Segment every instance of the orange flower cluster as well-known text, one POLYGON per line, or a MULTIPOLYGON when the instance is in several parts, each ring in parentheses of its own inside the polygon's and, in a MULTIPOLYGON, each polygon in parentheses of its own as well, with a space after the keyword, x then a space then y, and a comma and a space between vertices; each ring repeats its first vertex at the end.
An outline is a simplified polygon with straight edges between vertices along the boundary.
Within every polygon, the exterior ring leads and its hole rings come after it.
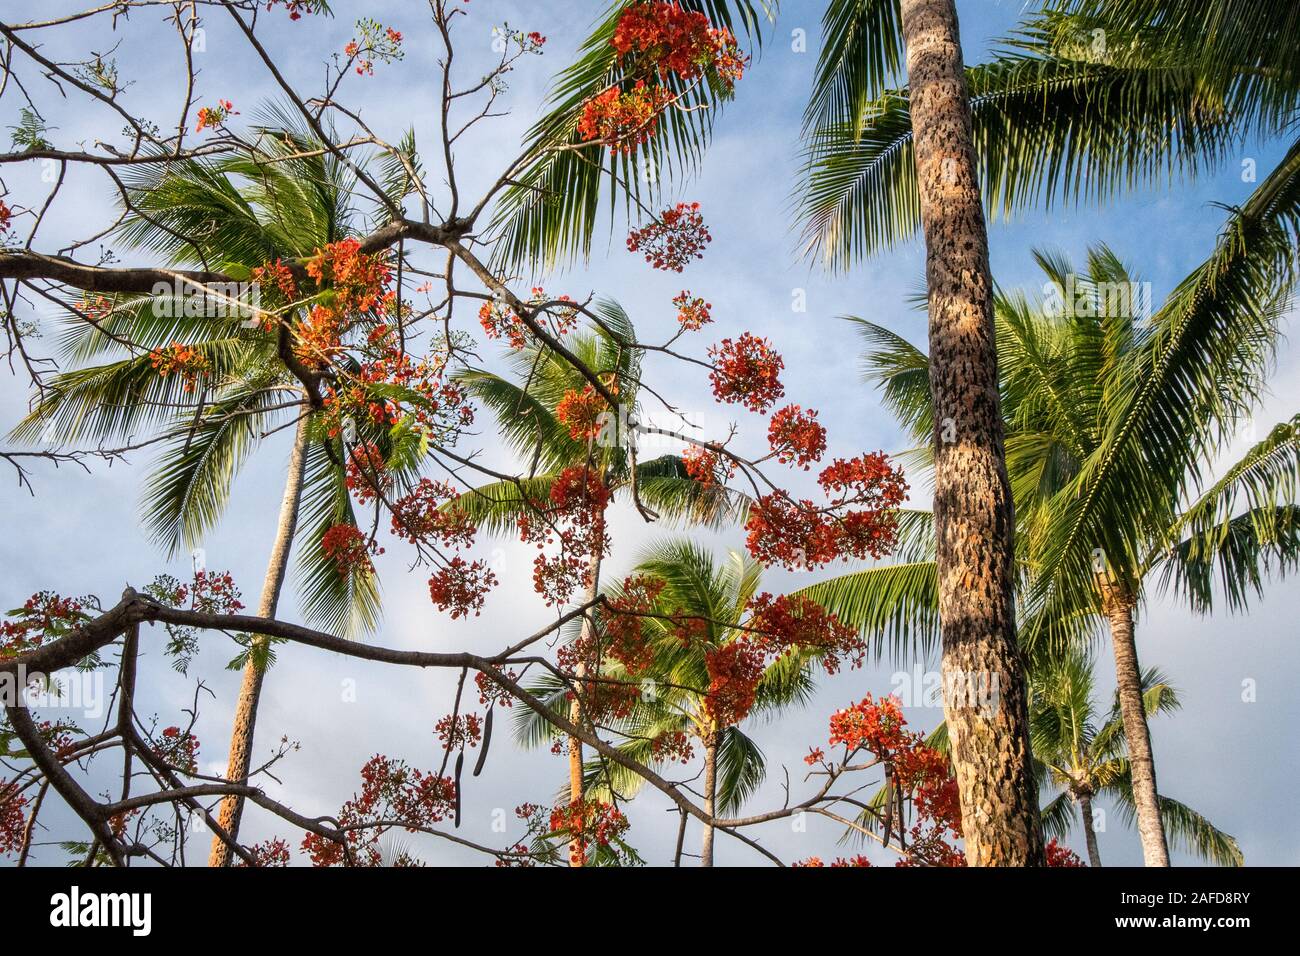
POLYGON ((641 228, 630 230, 626 243, 629 251, 642 253, 645 259, 653 268, 680 273, 693 260, 703 258, 703 249, 713 240, 699 211, 700 203, 682 203, 661 212, 658 219, 641 228))
POLYGON ((805 412, 799 405, 789 405, 778 410, 771 416, 768 435, 770 447, 781 463, 800 466, 807 470, 814 463, 820 460, 826 449, 827 430, 816 420, 818 413, 812 409, 805 412))
POLYGON ((187 393, 191 393, 195 390, 199 378, 210 371, 210 362, 206 356, 193 347, 179 342, 175 342, 164 349, 155 349, 150 356, 151 365, 162 378, 177 372, 184 380, 183 390, 187 393))
POLYGON ((612 86, 586 101, 577 123, 577 134, 582 141, 608 144, 612 152, 630 155, 656 134, 660 111, 672 100, 672 94, 663 87, 647 85, 639 79, 630 90, 624 91, 616 86, 612 86))
MULTIPOLYGON (((346 802, 335 818, 346 834, 347 849, 351 852, 353 865, 371 867, 382 866, 380 839, 392 827, 375 825, 382 821, 393 821, 412 832, 417 828, 433 826, 454 814, 457 798, 455 783, 450 779, 411 768, 403 761, 376 754, 361 770, 362 790, 346 802)), ((340 843, 310 832, 302 842, 302 849, 308 853, 314 866, 322 867, 348 864, 348 854, 340 843)))
POLYGON ((684 331, 695 331, 712 321, 711 316, 711 304, 699 297, 693 297, 689 291, 685 290, 673 299, 673 304, 678 310, 677 320, 684 331))
POLYGON ((349 524, 338 524, 329 528, 322 537, 321 548, 328 557, 335 562, 338 573, 342 576, 353 574, 366 575, 373 574, 374 568, 371 559, 372 555, 382 554, 384 549, 379 547, 356 527, 349 524))
POLYGON ((571 438, 576 441, 587 442, 593 440, 600 434, 602 427, 602 416, 608 409, 608 404, 589 383, 581 390, 569 389, 561 399, 556 408, 556 417, 559 422, 567 427, 571 438))
POLYGON ((710 376, 715 398, 720 402, 741 404, 755 412, 764 412, 785 394, 779 377, 784 365, 783 360, 766 339, 744 332, 737 340, 726 338, 710 348, 708 354, 715 364, 710 376))
POLYGON ((734 37, 726 28, 716 29, 703 13, 685 10, 679 3, 662 0, 645 0, 628 6, 617 24, 611 43, 630 70, 650 69, 662 76, 673 74, 683 80, 693 80, 710 68, 728 88, 742 76, 747 60, 740 53, 734 37))

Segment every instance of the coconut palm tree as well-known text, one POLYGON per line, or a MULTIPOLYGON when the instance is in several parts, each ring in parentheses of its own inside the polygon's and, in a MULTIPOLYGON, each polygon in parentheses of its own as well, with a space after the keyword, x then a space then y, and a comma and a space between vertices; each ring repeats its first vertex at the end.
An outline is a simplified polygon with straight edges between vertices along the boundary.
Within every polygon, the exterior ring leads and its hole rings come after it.
MULTIPOLYGON (((690 540, 670 540, 649 547, 630 573, 663 582, 652 612, 664 616, 646 618, 644 634, 654 653, 653 664, 635 677, 643 692, 630 714, 614 722, 611 731, 624 737, 619 749, 637 762, 659 769, 682 757, 682 750, 664 748, 664 741, 690 741, 701 749, 701 800, 709 815, 733 816, 764 779, 765 761, 758 744, 736 725, 720 726, 703 704, 710 681, 705 654, 743 636, 747 606, 759 587, 763 567, 740 553, 730 552, 726 561, 718 564, 708 550, 690 540), (683 643, 672 618, 693 617, 707 622, 697 640, 683 643)), ((786 655, 769 665, 756 686, 752 716, 772 717, 782 709, 808 700, 815 689, 807 655, 786 655)), ((590 797, 606 801, 631 798, 645 781, 616 762, 597 760, 586 763, 584 788, 590 797)), ((519 712, 516 737, 527 747, 547 742, 553 732, 545 719, 532 712, 519 712)), ((537 682, 533 692, 551 707, 562 708, 568 685, 549 678, 537 682)), ((715 827, 705 824, 701 840, 701 865, 713 866, 715 827)), ((611 680, 631 679, 616 660, 602 666, 603 676, 611 680)), ((604 589, 612 600, 623 596, 623 586, 613 583, 604 589)))
MULTIPOLYGON (((1259 182, 1249 203, 1229 211, 1225 232, 1243 235, 1269 227, 1254 242, 1267 242, 1285 270, 1285 248, 1295 242, 1300 184, 1300 147, 1292 120, 1300 103, 1300 17, 1295 10, 1279 11, 1271 0, 1056 0, 1021 26, 992 61, 967 68, 979 178, 990 214, 1009 216, 1040 205, 1112 198, 1125 189, 1146 188, 1241 161, 1243 182, 1259 182), (1253 138, 1287 145, 1283 160, 1271 170, 1257 169, 1255 159, 1241 157, 1243 144, 1253 138)), ((806 146, 800 217, 808 247, 837 265, 912 237, 920 224, 908 88, 899 86, 871 96, 861 82, 843 100, 833 122, 822 122, 806 146)))
MULTIPOLYGON (((1052 290, 1072 289, 1068 311, 1047 312, 1018 293, 997 297, 1002 393, 1009 423, 1008 460, 1015 495, 1024 643, 1035 654, 1077 643, 1103 622, 1111 634, 1138 824, 1148 865, 1167 865, 1167 853, 1142 694, 1134 628, 1135 616, 1151 592, 1184 602, 1196 612, 1244 608, 1270 574, 1290 572, 1300 558, 1300 507, 1296 503, 1300 456, 1300 420, 1280 424, 1211 483, 1211 461, 1228 447, 1263 386, 1287 296, 1255 298, 1256 288, 1231 281, 1233 269, 1208 293, 1195 276, 1178 287, 1150 319, 1107 303, 1120 290, 1140 288, 1112 252, 1095 248, 1082 275, 1057 256, 1037 255, 1052 290)), ((914 547, 900 564, 877 567, 805 589, 843 620, 895 641, 934 641, 934 565, 914 547)), ((929 434, 932 410, 925 385, 928 357, 889 330, 856 319, 872 347, 866 361, 888 404, 916 440, 929 434)))
MULTIPOLYGON (((63 355, 74 368, 55 377, 14 432, 16 439, 111 443, 156 440, 163 448, 146 483, 142 520, 169 556, 198 545, 220 520, 231 500, 234 480, 255 451, 280 430, 292 427, 293 439, 277 523, 257 611, 263 617, 276 616, 294 538, 303 532, 314 543, 334 524, 356 523, 342 465, 348 456, 342 437, 330 437, 297 380, 278 356, 277 334, 250 327, 229 309, 194 309, 194 297, 171 292, 122 299, 89 324, 82 313, 66 321, 62 337, 63 355), (153 351, 181 343, 201 355, 207 369, 201 382, 189 383, 180 375, 160 376, 154 366, 153 351)), ((239 280, 267 262, 306 256, 363 228, 362 212, 353 206, 352 172, 315 143, 288 111, 271 107, 248 157, 142 166, 126 180, 132 207, 119 232, 130 245, 151 251, 177 267, 214 267, 239 280)), ((335 632, 356 633, 376 624, 379 612, 379 586, 373 575, 343 575, 318 547, 298 551, 302 612, 310 623, 335 632)), ((241 656, 243 677, 235 714, 226 779, 243 780, 249 773, 258 705, 266 668, 275 655, 269 642, 255 638, 241 656)), ((362 423, 357 424, 357 440, 375 442, 401 482, 416 468, 417 436, 396 434, 362 423)), ((231 797, 222 802, 219 823, 232 837, 237 837, 243 798, 231 797)), ((385 185, 396 198, 410 185, 397 170, 385 168, 385 185)), ((210 864, 227 866, 231 855, 225 842, 214 838, 210 864)))
MULTIPOLYGON (((515 532, 518 519, 529 512, 534 501, 546 500, 555 481, 565 469, 584 465, 596 471, 615 495, 625 494, 646 517, 718 525, 743 513, 743 496, 692 480, 678 455, 665 455, 640 463, 636 455, 640 353, 623 345, 636 339, 630 318, 615 302, 600 302, 594 309, 600 321, 594 331, 571 336, 565 343, 583 365, 612 382, 623 404, 606 415, 599 434, 586 440, 575 438, 558 411, 566 396, 582 392, 587 383, 574 366, 551 351, 531 344, 509 355, 512 378, 481 369, 470 370, 459 377, 473 397, 496 416, 502 439, 527 463, 528 475, 523 480, 495 482, 472 490, 450 505, 469 513, 479 528, 491 533, 515 532)), ((577 804, 584 799, 583 750, 578 738, 568 739, 570 800, 577 804)), ((590 554, 584 603, 590 605, 599 594, 602 553, 590 554)), ((576 723, 582 723, 581 699, 575 694, 568 717, 576 723)), ((591 615, 584 615, 582 636, 589 636, 594 625, 591 615)))
MULTIPOLYGON (((1076 809, 1082 821, 1090 866, 1102 866, 1094 822, 1094 800, 1105 795, 1113 800, 1131 823, 1134 809, 1131 765, 1127 757, 1124 723, 1117 700, 1102 722, 1095 710, 1093 664, 1085 652, 1075 650, 1035 668, 1031 681, 1031 722, 1035 755, 1051 784, 1062 792, 1043 807, 1045 833, 1063 839, 1076 819, 1076 809)), ((1240 866, 1244 860, 1235 839, 1214 827, 1206 818, 1184 804, 1163 795, 1159 798, 1160 815, 1168 838, 1175 847, 1181 845, 1216 865, 1240 866)), ((1157 671, 1150 669, 1143 672, 1141 685, 1144 710, 1148 717, 1175 711, 1181 707, 1177 693, 1157 671)))

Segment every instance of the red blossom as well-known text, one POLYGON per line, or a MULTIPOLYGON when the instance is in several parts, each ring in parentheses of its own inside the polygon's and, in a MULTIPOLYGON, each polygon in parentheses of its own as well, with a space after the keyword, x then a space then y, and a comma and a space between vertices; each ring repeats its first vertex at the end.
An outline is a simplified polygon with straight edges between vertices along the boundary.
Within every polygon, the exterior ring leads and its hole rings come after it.
POLYGON ((766 339, 745 332, 737 339, 726 338, 710 348, 708 353, 715 366, 709 375, 715 398, 721 402, 742 404, 753 411, 764 412, 784 395, 784 388, 778 377, 784 366, 783 360, 766 339))
POLYGON ((460 500, 460 493, 447 482, 421 478, 413 489, 392 504, 392 530, 395 535, 406 539, 412 544, 439 541, 445 547, 467 547, 473 543, 477 529, 466 510, 449 506, 460 500))
POLYGON ((587 100, 577 123, 577 135, 581 141, 607 144, 614 153, 631 154, 655 135, 660 112, 672 99, 672 94, 661 86, 648 86, 642 81, 638 81, 631 90, 625 91, 614 85, 587 100))
POLYGON ((557 420, 568 429, 570 437, 575 441, 588 442, 596 438, 602 430, 602 415, 608 411, 608 403, 589 383, 580 390, 568 389, 557 405, 555 413, 557 420))
POLYGON ((194 392, 199 378, 208 374, 212 370, 208 357, 191 346, 176 342, 163 349, 155 349, 150 356, 151 365, 158 373, 160 377, 166 377, 174 373, 178 374, 185 382, 183 390, 188 393, 194 392))
POLYGON ((625 66, 630 69, 645 68, 662 75, 672 73, 684 80, 696 79, 706 69, 712 68, 720 80, 729 88, 740 78, 747 63, 731 33, 725 29, 715 29, 705 14, 686 10, 677 2, 662 0, 643 0, 627 7, 616 25, 611 44, 622 58, 629 61, 625 66))
POLYGON ((684 331, 694 331, 711 322, 711 304, 699 297, 693 297, 689 291, 685 290, 673 299, 673 304, 678 310, 677 320, 684 331))
POLYGON ((445 750, 449 751, 477 746, 481 742, 483 729, 482 719, 475 713, 455 715, 446 715, 438 721, 435 731, 445 750))
POLYGON ((729 726, 740 723, 753 707, 757 685, 764 672, 764 654, 743 640, 735 640, 719 648, 710 650, 705 653, 705 663, 710 682, 704 699, 704 710, 709 719, 721 726, 729 726))
POLYGON ((0 855, 8 855, 19 851, 22 845, 26 826, 25 808, 29 802, 16 783, 6 782, 0 784, 0 855))
POLYGON ((631 230, 627 240, 628 251, 643 253, 646 261, 656 269, 680 272, 693 260, 703 258, 703 248, 713 240, 699 211, 699 203, 682 203, 661 212, 658 219, 641 228, 631 230))
POLYGON ((819 461, 826 449, 826 429, 816 421, 818 413, 814 410, 803 411, 799 405, 788 405, 774 412, 769 423, 768 438, 771 449, 781 463, 800 466, 807 470, 811 464, 819 461))
POLYGON ((340 577, 352 574, 369 575, 375 571, 370 556, 383 553, 383 549, 378 547, 353 525, 347 524, 339 524, 331 527, 322 536, 321 547, 325 554, 335 562, 340 577))
POLYGON ((442 611, 450 610, 450 618, 468 617, 471 612, 476 616, 480 615, 487 593, 498 583, 495 575, 482 560, 477 560, 471 563, 457 555, 430 577, 428 585, 431 600, 442 611))
MULTIPOLYGON (((382 860, 379 845, 382 835, 394 825, 409 829, 432 826, 449 817, 455 810, 456 788, 451 778, 435 776, 410 767, 405 762, 376 754, 361 770, 362 790, 346 802, 335 818, 346 834, 345 841, 356 866, 378 867, 382 860)), ((309 832, 301 844, 315 866, 343 865, 349 861, 343 845, 329 838, 309 832)))
POLYGON ((1051 867, 1081 868, 1086 866, 1078 855, 1067 847, 1060 846, 1056 838, 1052 838, 1045 846, 1046 865, 1051 867))

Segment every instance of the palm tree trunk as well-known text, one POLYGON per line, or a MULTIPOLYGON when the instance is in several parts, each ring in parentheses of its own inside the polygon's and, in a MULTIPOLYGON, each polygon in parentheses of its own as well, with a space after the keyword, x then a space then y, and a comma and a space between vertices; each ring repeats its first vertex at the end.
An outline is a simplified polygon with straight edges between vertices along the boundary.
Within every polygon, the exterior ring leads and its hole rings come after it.
MULTIPOLYGON (((277 528, 259 603, 258 616, 274 618, 285 578, 299 512, 310 418, 310 414, 303 414, 298 422, 288 468, 277 528)), ((249 774, 257 713, 265 671, 258 663, 265 648, 265 638, 257 637, 250 646, 236 708, 226 775, 228 782, 244 782, 249 774)), ((229 796, 221 802, 217 823, 233 838, 237 838, 243 806, 243 797, 229 796)), ((230 847, 215 835, 210 850, 209 867, 223 867, 229 865, 232 855, 230 847)))
MULTIPOLYGON (((581 805, 585 799, 583 746, 579 738, 570 736, 568 742, 570 806, 581 805)), ((569 720, 580 727, 583 722, 583 712, 581 699, 582 679, 586 673, 585 662, 580 660, 575 669, 575 683, 577 687, 569 707, 569 720)), ((599 581, 601 562, 601 556, 598 551, 589 558, 590 583, 584 596, 584 603, 589 605, 599 596, 599 581)), ((585 845, 582 839, 573 839, 570 844, 570 867, 582 867, 585 862, 585 845)), ((592 640, 592 617, 590 613, 583 617, 580 640, 589 647, 592 640)))
POLYGON ((1142 695, 1140 669, 1135 644, 1133 615, 1135 603, 1122 587, 1104 582, 1101 589, 1103 608, 1111 632, 1116 670, 1117 690, 1131 768, 1132 790, 1145 866, 1169 867, 1166 837, 1160 814, 1153 753, 1142 695))
POLYGON ((1091 799, 1091 794, 1086 792, 1076 792, 1074 796, 1080 808, 1082 816, 1090 868, 1098 868, 1102 867, 1095 829, 1091 799))
MULTIPOLYGON (((720 732, 716 728, 709 731, 705 739, 705 750, 703 788, 703 803, 705 812, 712 818, 715 812, 717 783, 717 761, 720 738, 720 732)), ((712 867, 715 830, 713 824, 705 824, 703 833, 701 863, 702 867, 712 867)))
POLYGON ((1042 865, 1043 846, 1030 747, 1025 675, 1017 646, 1013 591, 1013 511, 1004 454, 986 226, 976 177, 969 104, 954 0, 900 0, 918 185, 926 249, 929 304, 930 387, 935 415, 935 521, 945 707, 960 798, 967 857, 970 865, 1042 865), (973 686, 986 688, 991 696, 976 701, 965 691, 973 686))

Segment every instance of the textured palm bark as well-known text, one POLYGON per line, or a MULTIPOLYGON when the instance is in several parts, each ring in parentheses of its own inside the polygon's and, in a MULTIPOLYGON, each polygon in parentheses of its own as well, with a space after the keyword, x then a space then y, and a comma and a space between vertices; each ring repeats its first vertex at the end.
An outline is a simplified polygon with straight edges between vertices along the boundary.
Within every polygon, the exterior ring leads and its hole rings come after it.
MULTIPOLYGON (((584 766, 583 745, 577 737, 568 737, 568 745, 570 805, 580 805, 585 799, 584 766)), ((598 597, 601 562, 601 554, 592 554, 589 564, 590 583, 584 597, 584 604, 590 605, 598 597)), ((581 867, 585 862, 585 848, 582 840, 576 839, 570 842, 570 866, 581 867)), ((569 707, 569 718, 572 723, 583 727, 583 712, 580 694, 575 693, 569 707)), ((592 641, 592 618, 589 612, 583 619, 580 639, 586 645, 592 641)), ((581 689, 582 679, 586 673, 585 663, 580 660, 575 670, 576 685, 581 689)))
MULTIPOLYGON (((720 732, 713 728, 706 737, 704 744, 705 750, 703 780, 703 808, 710 817, 715 816, 717 784, 717 762, 720 739, 720 732)), ((705 824, 703 833, 701 857, 701 865, 705 867, 713 867, 715 828, 710 824, 705 824)))
POLYGON ((1097 868, 1102 866, 1096 835, 1092 807, 1092 793, 1085 791, 1080 791, 1073 794, 1080 808, 1082 816, 1090 867, 1097 868))
MULTIPOLYGON (((300 506, 310 415, 303 415, 299 420, 295 434, 276 532, 257 612, 261 617, 274 618, 285 578, 300 506)), ((244 782, 249 774, 257 714, 265 671, 254 662, 264 648, 265 638, 257 637, 254 641, 243 670, 241 687, 237 701, 226 775, 227 781, 244 782)), ((230 796, 222 800, 217 817, 220 827, 236 840, 244 802, 242 797, 230 796)), ((230 865, 232 854, 228 844, 214 836, 208 862, 212 868, 230 865)))
POLYGON ((1117 690, 1130 763, 1133 798, 1145 865, 1151 867, 1169 867, 1167 842, 1160 814, 1154 761, 1141 686, 1140 668, 1136 651, 1133 614, 1136 603, 1120 585, 1103 583, 1101 587, 1103 610, 1110 627, 1116 670, 1117 690))
POLYGON ((1017 645, 1013 595, 1013 509, 1004 456, 986 226, 976 176, 969 104, 954 0, 902 0, 901 9, 921 216, 926 247, 929 306, 930 385, 935 417, 935 521, 945 707, 960 798, 967 858, 971 865, 1042 865, 1043 846, 1030 748, 1025 673, 1017 645), (993 706, 964 693, 971 683, 993 692, 993 706))

